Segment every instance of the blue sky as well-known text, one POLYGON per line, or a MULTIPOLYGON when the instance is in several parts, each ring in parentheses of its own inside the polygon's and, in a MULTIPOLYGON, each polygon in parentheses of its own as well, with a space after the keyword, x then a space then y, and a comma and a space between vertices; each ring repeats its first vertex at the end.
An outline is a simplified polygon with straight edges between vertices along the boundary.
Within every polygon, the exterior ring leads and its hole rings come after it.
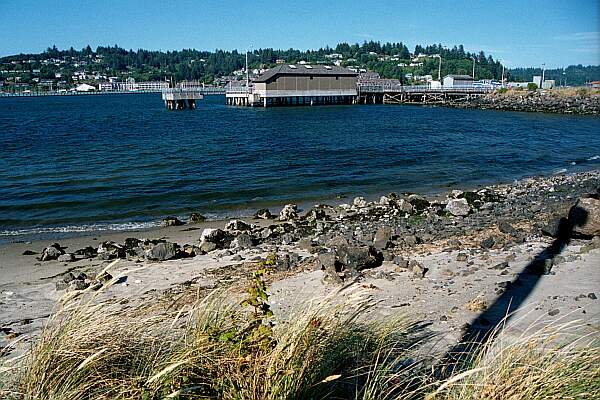
POLYGON ((39 52, 52 45, 62 48, 118 44, 122 47, 169 50, 187 48, 210 50, 218 48, 243 50, 251 44, 256 48, 316 48, 344 41, 351 43, 367 40, 402 41, 413 51, 415 44, 441 43, 448 46, 463 44, 468 51, 482 50, 505 62, 509 67, 538 66, 545 62, 548 67, 560 67, 572 64, 600 64, 600 0, 544 0, 462 1, 458 0, 362 1, 338 0, 264 1, 106 0, 102 1, 70 0, 0 0, 0 56, 24 52, 39 52))

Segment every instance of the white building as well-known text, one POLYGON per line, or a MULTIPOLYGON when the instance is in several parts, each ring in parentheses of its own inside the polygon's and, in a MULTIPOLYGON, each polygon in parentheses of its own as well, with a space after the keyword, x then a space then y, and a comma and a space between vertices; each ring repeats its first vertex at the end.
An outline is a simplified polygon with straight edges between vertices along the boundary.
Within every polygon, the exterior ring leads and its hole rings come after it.
POLYGON ((455 75, 451 74, 445 76, 443 80, 443 88, 468 87, 473 87, 473 77, 466 75, 455 75))
POLYGON ((96 89, 96 87, 84 83, 77 86, 75 89, 76 92, 86 92, 95 91, 96 89))

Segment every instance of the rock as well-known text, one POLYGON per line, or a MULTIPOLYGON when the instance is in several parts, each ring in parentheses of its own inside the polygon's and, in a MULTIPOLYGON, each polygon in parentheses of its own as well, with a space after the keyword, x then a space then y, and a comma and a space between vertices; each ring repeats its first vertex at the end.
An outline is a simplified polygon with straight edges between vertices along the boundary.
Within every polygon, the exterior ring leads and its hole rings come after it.
POLYGON ((105 271, 96 277, 96 280, 102 283, 106 283, 113 279, 113 276, 109 273, 105 271))
POLYGON ((292 221, 297 219, 298 217, 298 210, 297 205, 293 204, 288 204, 284 206, 279 215, 279 220, 282 221, 292 221))
POLYGON ((547 275, 551 272, 554 262, 552 258, 536 258, 530 262, 526 267, 527 271, 531 274, 538 275, 547 275))
POLYGON ((316 247, 313 243, 311 238, 303 238, 298 241, 297 246, 301 249, 313 253, 316 247))
MULTIPOLYGON (((97 256, 97 249, 93 247, 89 246, 84 247, 86 248, 76 250, 74 253, 75 255, 80 256, 87 259, 88 258, 93 258, 97 256)), ((127 243, 127 238, 126 241, 127 243)))
POLYGON ((519 236, 517 230, 509 223, 505 221, 501 221, 498 225, 498 228, 502 233, 507 234, 513 237, 515 237, 519 236))
POLYGON ((66 290, 69 286, 69 284, 63 281, 59 281, 55 282, 55 287, 57 291, 66 290))
POLYGON ((565 218, 553 218, 549 223, 545 225, 541 228, 541 232, 545 235, 555 238, 563 237, 564 238, 570 235, 571 229, 571 223, 565 218))
POLYGON ((580 198, 574 206, 569 211, 568 219, 571 224, 573 230, 573 234, 585 237, 600 236, 600 200, 596 198, 591 197, 587 198, 580 198))
POLYGON ((383 260, 383 255, 371 246, 343 246, 335 250, 337 260, 347 269, 358 271, 360 271, 364 269, 373 268, 380 266, 383 260))
POLYGON ((389 206, 391 202, 390 198, 386 196, 381 196, 379 201, 379 205, 384 206, 389 206))
POLYGON ((413 195, 408 196, 407 201, 413 206, 415 210, 419 212, 424 210, 428 208, 430 206, 430 202, 421 196, 415 194, 411 194, 413 195))
POLYGON ((206 219, 206 217, 201 214, 197 213, 191 213, 189 218, 188 221, 190 223, 200 223, 205 221, 206 219))
POLYGON ((593 250, 598 249, 600 248, 600 236, 595 236, 594 238, 587 243, 582 246, 580 250, 580 253, 585 254, 593 250))
POLYGON ((395 256, 393 260, 393 262, 396 266, 397 264, 397 269, 404 270, 408 269, 409 262, 401 256, 395 256))
POLYGON ((243 259, 243 257, 241 255, 237 254, 238 255, 234 255, 231 259, 233 261, 242 261, 243 259))
POLYGON ((494 246, 495 242, 494 238, 493 237, 489 237, 483 240, 482 240, 480 244, 482 248, 489 249, 490 249, 494 246))
POLYGON ((239 250, 245 249, 253 247, 253 242, 251 236, 247 234, 241 234, 237 236, 236 236, 230 245, 230 249, 234 249, 239 250))
POLYGON ((378 250, 383 250, 387 248, 391 239, 392 235, 392 231, 391 227, 387 226, 381 226, 377 231, 374 237, 373 242, 373 246, 378 250))
POLYGON ((230 231, 248 231, 252 229, 252 226, 243 221, 238 219, 233 219, 235 220, 230 220, 226 225, 225 230, 230 231))
POLYGON ((75 258, 73 254, 69 253, 64 253, 66 254, 63 254, 58 257, 57 261, 62 262, 70 262, 75 260, 75 258))
POLYGON ((180 226, 184 224, 183 222, 178 219, 179 218, 169 216, 163 219, 161 225, 165 227, 174 226, 180 226))
POLYGON ((208 253, 216 249, 217 249, 217 245, 215 243, 209 242, 202 242, 199 246, 200 251, 203 253, 208 253))
POLYGON ((157 244, 150 249, 145 251, 145 255, 147 259, 152 260, 159 261, 163 261, 171 259, 176 258, 178 254, 178 248, 179 246, 175 243, 167 242, 163 242, 157 244))
POLYGON ((259 209, 254 215, 253 219, 273 219, 274 217, 269 210, 270 209, 259 209))
POLYGON ((359 208, 363 208, 367 206, 367 202, 364 198, 364 197, 359 196, 359 197, 354 198, 353 203, 354 206, 359 208))
POLYGON ((69 283, 68 289, 72 291, 77 290, 85 290, 89 285, 90 284, 85 282, 85 281, 77 279, 75 279, 69 283))
POLYGON ((445 208, 445 210, 449 212, 455 216, 466 216, 471 212, 471 208, 465 198, 461 198, 459 199, 453 199, 449 200, 445 208))
POLYGON ((399 210, 406 213, 410 213, 414 212, 414 208, 412 204, 407 201, 403 199, 402 199, 396 203, 397 205, 398 210, 399 210))
POLYGON ((307 213, 306 218, 307 221, 311 221, 326 220, 327 218, 327 214, 324 209, 318 208, 313 208, 307 213))
POLYGON ((258 236, 259 237, 262 239, 267 239, 273 234, 273 230, 269 227, 266 227, 259 231, 258 236))
POLYGON ((409 268, 412 272, 414 277, 420 278, 424 278, 425 274, 429 270, 422 265, 422 264, 415 260, 411 260, 409 264, 409 268))
POLYGON ((597 298, 596 294, 594 292, 590 292, 587 296, 589 299, 596 300, 597 298))
POLYGON ((108 260, 118 258, 125 258, 126 254, 124 247, 112 241, 105 241, 107 242, 102 242, 99 246, 97 250, 97 258, 104 260, 108 260))
POLYGON ((26 250, 21 254, 27 256, 39 254, 37 252, 29 250, 26 250))
POLYGON ((460 262, 464 262, 468 260, 468 255, 465 253, 459 253, 456 258, 456 260, 460 262))
POLYGON ((75 275, 71 272, 70 272, 66 274, 65 275, 62 280, 65 283, 70 283, 71 281, 76 279, 75 275))
POLYGON ((548 310, 548 315, 551 316, 555 316, 559 314, 560 312, 560 310, 558 309, 553 309, 549 311, 548 310))
POLYGON ((57 260, 60 256, 64 254, 64 250, 62 249, 58 243, 54 243, 43 250, 41 256, 37 259, 40 261, 44 261, 57 260))
POLYGON ((293 268, 297 265, 300 260, 299 254, 293 253, 285 253, 278 257, 277 260, 276 266, 279 271, 287 271, 293 268))
POLYGON ((207 248, 211 248, 213 246, 209 245, 203 246, 206 241, 215 245, 213 249, 217 248, 222 249, 229 247, 232 238, 231 234, 227 232, 220 229, 207 228, 201 233, 200 240, 200 248, 204 251, 209 252, 203 249, 207 248))
POLYGON ((318 255, 317 259, 318 263, 317 264, 319 269, 325 271, 326 279, 336 284, 342 284, 343 282, 341 278, 338 274, 336 268, 336 259, 335 254, 331 253, 323 253, 318 255))

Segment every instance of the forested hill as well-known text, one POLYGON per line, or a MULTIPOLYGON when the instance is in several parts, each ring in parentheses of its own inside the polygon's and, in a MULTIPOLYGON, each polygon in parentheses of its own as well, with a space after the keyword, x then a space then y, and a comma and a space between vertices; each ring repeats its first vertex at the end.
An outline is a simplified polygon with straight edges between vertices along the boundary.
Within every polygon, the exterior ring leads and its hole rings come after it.
MULTIPOLYGON (((114 76, 120 79, 132 77, 139 81, 174 79, 178 81, 195 79, 210 83, 221 77, 228 77, 245 66, 245 53, 234 50, 201 51, 190 49, 174 51, 126 50, 115 45, 111 47, 99 46, 94 50, 89 46, 81 50, 59 50, 54 46, 39 54, 20 54, 0 58, 0 80, 8 84, 55 80, 71 84, 73 74, 77 72, 103 77, 114 76)), ((337 62, 344 66, 353 66, 377 72, 386 78, 397 78, 409 83, 406 78, 407 74, 414 76, 431 75, 437 79, 439 59, 432 55, 440 55, 442 59, 441 74, 471 74, 474 62, 476 79, 494 78, 501 79, 502 65, 490 55, 466 52, 462 45, 446 48, 441 45, 415 46, 412 53, 404 43, 383 43, 371 41, 360 44, 341 43, 336 46, 304 51, 294 49, 276 50, 269 48, 252 50, 249 56, 250 68, 266 68, 274 66, 278 59, 290 64, 302 61, 312 63, 330 63, 337 62)), ((578 84, 590 79, 598 79, 598 67, 584 67, 578 66, 565 69, 568 84, 578 84), (582 68, 589 72, 581 72, 582 68)), ((530 80, 535 70, 509 70, 509 79, 530 80)), ((553 80, 555 73, 560 77, 563 71, 554 70, 547 72, 546 77, 553 80)))
MULTIPOLYGON (((566 68, 550 69, 546 69, 544 72, 545 79, 555 80, 557 85, 569 85, 571 86, 582 85, 587 82, 600 80, 600 66, 585 66, 581 65, 573 65, 566 68)), ((534 75, 542 75, 542 68, 516 68, 509 70, 509 76, 511 80, 522 81, 530 81, 534 75)))

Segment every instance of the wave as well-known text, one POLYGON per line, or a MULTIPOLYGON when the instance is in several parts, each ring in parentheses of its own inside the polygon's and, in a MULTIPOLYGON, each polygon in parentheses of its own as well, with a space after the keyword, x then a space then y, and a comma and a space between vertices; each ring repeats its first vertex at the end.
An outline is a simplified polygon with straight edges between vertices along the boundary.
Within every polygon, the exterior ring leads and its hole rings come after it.
POLYGON ((150 222, 131 222, 123 223, 101 224, 77 225, 53 227, 43 227, 0 231, 0 236, 11 236, 34 235, 57 233, 78 233, 104 231, 123 231, 145 229, 160 226, 160 222, 154 221, 150 222))
POLYGON ((562 174, 567 172, 567 169, 565 168, 563 168, 561 169, 556 170, 552 173, 555 175, 557 175, 562 174))
POLYGON ((600 155, 596 155, 591 157, 590 157, 586 160, 588 161, 592 161, 600 159, 600 155))

